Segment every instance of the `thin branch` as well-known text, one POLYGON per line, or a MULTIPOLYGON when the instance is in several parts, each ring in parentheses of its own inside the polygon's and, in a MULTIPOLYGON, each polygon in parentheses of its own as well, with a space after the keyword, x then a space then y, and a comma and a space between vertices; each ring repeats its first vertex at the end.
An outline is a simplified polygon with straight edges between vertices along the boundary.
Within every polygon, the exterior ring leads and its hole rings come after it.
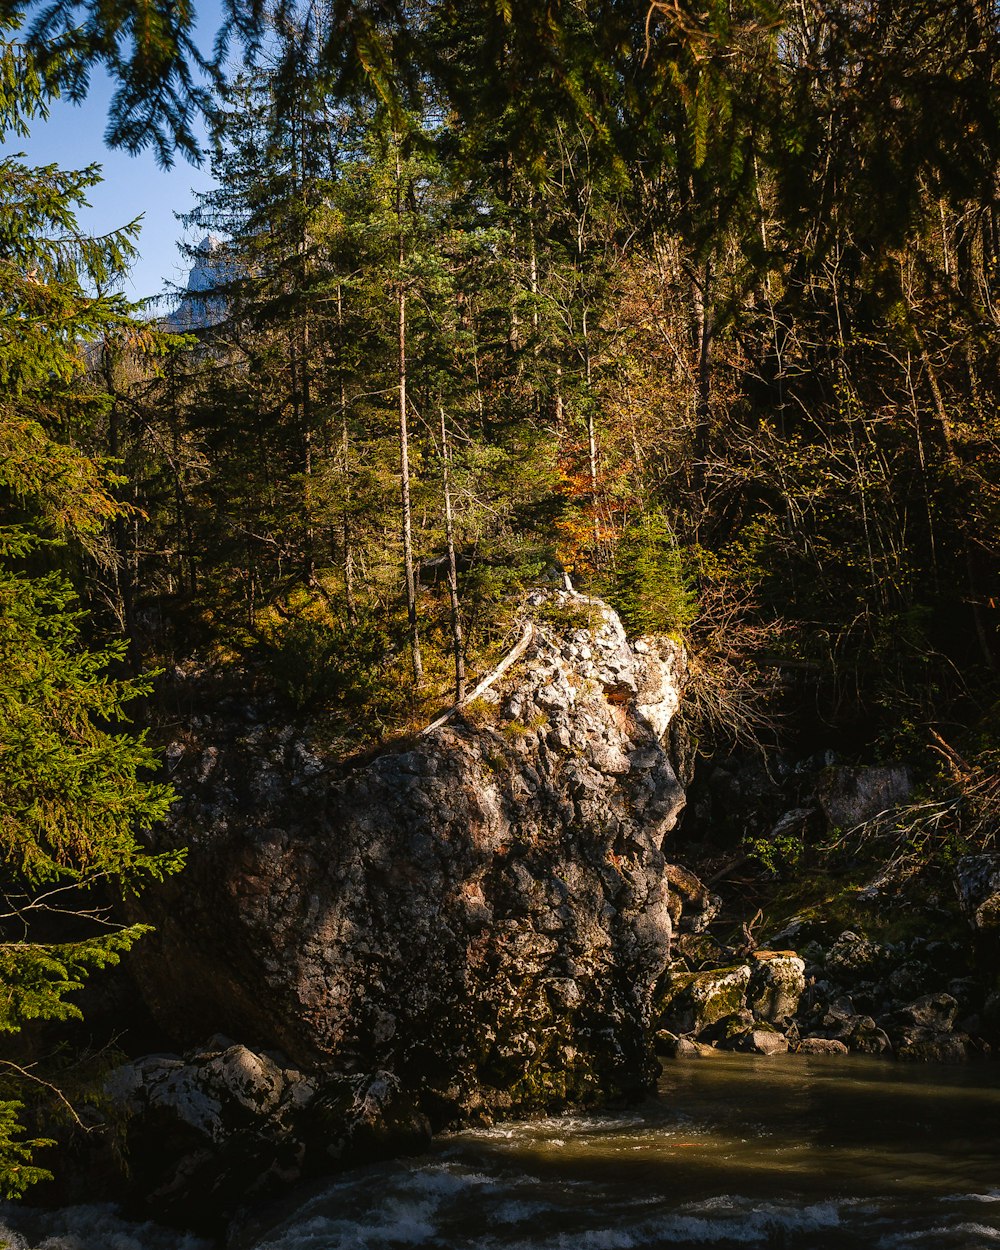
POLYGON ((35 1064, 28 1068, 23 1067, 8 1059, 0 1059, 0 1066, 4 1067, 13 1071, 23 1079, 29 1081, 46 1089, 63 1105, 78 1128, 87 1133, 91 1132, 91 1127, 85 1124, 70 1101, 58 1086, 34 1073, 31 1069, 35 1064))

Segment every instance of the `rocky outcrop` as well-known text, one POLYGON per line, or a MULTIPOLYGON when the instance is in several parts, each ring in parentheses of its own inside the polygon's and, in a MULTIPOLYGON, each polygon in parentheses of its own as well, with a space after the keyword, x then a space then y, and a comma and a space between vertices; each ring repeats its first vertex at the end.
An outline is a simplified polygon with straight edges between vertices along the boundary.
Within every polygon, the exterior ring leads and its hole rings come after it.
POLYGON ((822 935, 815 924, 798 919, 774 937, 784 941, 800 939, 799 951, 762 949, 739 958, 706 935, 688 934, 676 944, 674 959, 656 991, 658 1052, 673 1057, 697 1056, 718 1048, 770 1055, 792 1050, 809 1055, 861 1054, 924 1062, 958 1062, 990 1055, 1000 1032, 1000 995, 987 992, 993 979, 971 976, 970 951, 960 942, 918 937, 883 944, 852 930, 822 935))
POLYGON ((210 328, 225 320, 227 313, 226 287, 238 278, 239 274, 221 239, 209 233, 191 251, 192 265, 185 290, 178 306, 160 319, 161 328, 176 333, 185 333, 210 328))
MULTIPOLYGON (((169 750, 180 795, 169 836, 189 849, 188 871, 143 898, 143 917, 158 927, 137 957, 137 973, 155 1016, 182 1047, 221 1031, 255 1048, 278 1048, 304 1069, 351 1078, 382 1071, 409 1093, 435 1126, 591 1099, 647 1085, 656 1071, 649 1040, 654 988, 670 958, 674 912, 663 846, 685 800, 661 740, 680 696, 685 670, 683 651, 670 640, 647 638, 630 645, 614 612, 598 602, 564 591, 535 594, 533 636, 525 655, 484 698, 438 729, 347 767, 327 758, 318 743, 261 722, 201 724, 197 744, 180 740, 169 750)), ((696 924, 703 897, 691 887, 683 904, 696 924)))
POLYGON ((797 919, 781 936, 807 938, 800 948, 806 957, 806 988, 791 1026, 807 1053, 819 1053, 811 1043, 837 1042, 839 1048, 862 1054, 892 1056, 902 1060, 953 1062, 990 1054, 993 1032, 983 1017, 983 984, 970 974, 970 950, 959 941, 946 941, 920 936, 889 943, 876 941, 850 929, 834 937, 817 935, 815 927, 797 919))
POLYGON ((662 980, 657 992, 657 1043, 662 1053, 679 1057, 697 1052, 690 1044, 769 1055, 787 1052, 789 1043, 784 1031, 797 1011, 805 986, 804 963, 793 951, 755 951, 748 961, 692 972, 683 956, 677 959, 662 980))
MULTIPOLYGON (((742 916, 761 906, 735 951, 725 952, 714 939, 725 930, 715 925, 713 935, 687 935, 674 945, 689 973, 712 974, 748 960, 756 942, 795 949, 804 966, 797 1010, 771 1022, 785 1034, 791 1047, 815 1054, 849 1051, 912 1060, 955 1060, 992 1054, 1000 1043, 1000 993, 995 992, 1000 943, 1000 855, 966 855, 949 869, 914 839, 913 776, 904 764, 869 766, 843 763, 826 749, 803 758, 781 752, 738 751, 709 763, 692 784, 683 830, 684 844, 695 845, 707 879, 725 891, 735 871, 757 873, 742 916), (769 923, 782 907, 782 880, 793 884, 803 911, 775 931, 769 923), (954 1016, 928 1017, 925 1002, 942 997, 957 1004, 954 1016)), ((736 1015, 690 1037, 699 1044, 726 1045, 751 1020, 762 1024, 761 1006, 747 998, 736 1015)), ((741 918, 740 913, 731 916, 732 934, 741 918)))
MULTIPOLYGON (((187 1055, 163 1054, 147 1056, 113 1070, 104 1091, 120 1122, 128 1176, 119 1178, 118 1190, 138 1212, 155 1211, 160 1220, 220 1233, 235 1211, 256 1199, 346 1162, 352 1166, 425 1148, 430 1139, 430 1125, 391 1073, 319 1080, 289 1066, 281 1054, 254 1051, 219 1035, 187 1055)), ((119 1156, 102 1159, 102 1186, 114 1175, 119 1156)))

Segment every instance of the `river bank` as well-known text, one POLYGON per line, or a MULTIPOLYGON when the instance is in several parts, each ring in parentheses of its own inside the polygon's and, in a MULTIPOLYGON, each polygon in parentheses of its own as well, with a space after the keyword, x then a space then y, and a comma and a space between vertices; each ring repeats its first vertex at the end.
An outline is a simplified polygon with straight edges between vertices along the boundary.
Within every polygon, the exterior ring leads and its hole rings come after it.
POLYGON ((707 761, 702 782, 687 776, 674 727, 687 679, 687 656, 669 638, 630 639, 608 605, 564 590, 537 594, 516 657, 487 706, 466 709, 370 757, 341 760, 312 738, 238 698, 197 715, 167 752, 181 798, 161 838, 189 850, 184 879, 150 891, 137 918, 157 925, 129 965, 136 978, 101 1016, 111 1038, 121 1018, 149 1020, 109 1077, 86 1125, 51 1161, 56 1181, 31 1195, 38 1204, 62 1209, 96 1197, 126 1203, 131 1214, 218 1238, 242 1211, 357 1167, 424 1153, 433 1135, 640 1099, 655 1089, 658 1058, 717 1053, 880 1056, 934 1063, 986 1058, 998 1043, 995 936, 1000 874, 993 854, 913 864, 877 855, 905 819, 913 782, 902 767, 840 764, 829 754, 707 761), (865 829, 862 856, 844 831, 865 829), (686 820, 684 779, 695 797, 686 820))
MULTIPOLYGON (((860 1057, 721 1055, 668 1065, 660 1079, 656 1098, 617 1112, 544 1118, 441 1135, 419 1159, 374 1164, 301 1189, 230 1226, 226 1250, 376 1250, 402 1246, 432 1246, 437 1250, 649 1250, 739 1246, 799 1250, 893 1250, 904 1247, 980 1250, 1000 1242, 1000 1143, 994 1129, 1000 1109, 1000 1071, 993 1065, 910 1065, 860 1057)), ((53 1213, 7 1212, 3 1229, 15 1250, 215 1250, 211 1242, 119 1219, 110 1208, 88 1207, 53 1213)))

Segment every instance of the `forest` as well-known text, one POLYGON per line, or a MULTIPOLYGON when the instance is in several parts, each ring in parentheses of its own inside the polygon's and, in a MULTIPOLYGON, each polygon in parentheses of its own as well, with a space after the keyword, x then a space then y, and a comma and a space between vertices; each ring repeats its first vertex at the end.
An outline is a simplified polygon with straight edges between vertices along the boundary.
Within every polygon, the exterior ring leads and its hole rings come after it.
MULTIPOLYGON (((0 816, 4 900, 0 1028, 14 1035, 29 1019, 68 1021, 88 970, 116 960, 144 930, 113 919, 111 896, 177 871, 183 855, 150 851, 144 832, 170 805, 153 746, 174 709, 169 674, 182 669, 219 690, 258 690, 344 758, 414 732, 465 694, 514 642, 524 593, 553 577, 612 603, 632 634, 665 632, 685 643, 693 669, 684 725, 688 755, 784 741, 861 760, 907 760, 931 794, 957 803, 935 827, 934 854, 993 844, 1000 699, 1000 12, 990 0, 610 0, 239 5, 231 0, 213 61, 194 46, 190 5, 119 2, 0 5, 0 125, 9 151, 56 94, 81 95, 98 64, 117 78, 109 141, 133 151, 152 143, 165 162, 197 156, 192 118, 208 117, 214 186, 184 224, 212 244, 190 260, 213 265, 212 314, 179 333, 117 292, 141 238, 135 223, 99 240, 82 237, 74 216, 99 170, 34 169, 5 154, 0 189, 0 816)), ((2 1188, 15 1195, 40 1175, 17 1108, 50 1070, 14 1047, 3 1061, 2 1188)))

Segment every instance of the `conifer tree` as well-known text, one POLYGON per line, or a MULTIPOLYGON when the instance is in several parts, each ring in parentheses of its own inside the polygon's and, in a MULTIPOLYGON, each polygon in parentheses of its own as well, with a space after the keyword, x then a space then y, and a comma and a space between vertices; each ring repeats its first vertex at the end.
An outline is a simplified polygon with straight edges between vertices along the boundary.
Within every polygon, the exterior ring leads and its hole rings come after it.
MULTIPOLYGON (((72 997, 92 970, 117 962, 146 926, 118 924, 107 902, 119 892, 178 869, 181 856, 152 854, 144 847, 143 830, 166 814, 169 788, 147 779, 155 760, 143 737, 124 730, 126 704, 148 690, 148 682, 117 679, 110 674, 124 654, 124 641, 96 648, 86 645, 83 616, 67 577, 53 565, 81 547, 100 558, 104 525, 121 510, 113 495, 114 467, 86 454, 75 443, 104 406, 104 398, 87 376, 87 354, 101 336, 133 327, 121 297, 92 295, 127 270, 137 224, 95 241, 78 232, 75 211, 99 171, 64 172, 52 167, 33 169, 11 156, 0 164, 0 588, 0 1034, 16 1034, 32 1021, 64 1021, 80 1015, 72 997)), ((33 1158, 40 1139, 23 1136, 21 1105, 54 1091, 28 1045, 16 1051, 8 1044, 0 1056, 0 1194, 14 1197, 48 1173, 33 1158)), ((9 132, 46 103, 30 64, 9 42, 0 55, 21 67, 19 94, 7 94, 5 121, 9 132)))

